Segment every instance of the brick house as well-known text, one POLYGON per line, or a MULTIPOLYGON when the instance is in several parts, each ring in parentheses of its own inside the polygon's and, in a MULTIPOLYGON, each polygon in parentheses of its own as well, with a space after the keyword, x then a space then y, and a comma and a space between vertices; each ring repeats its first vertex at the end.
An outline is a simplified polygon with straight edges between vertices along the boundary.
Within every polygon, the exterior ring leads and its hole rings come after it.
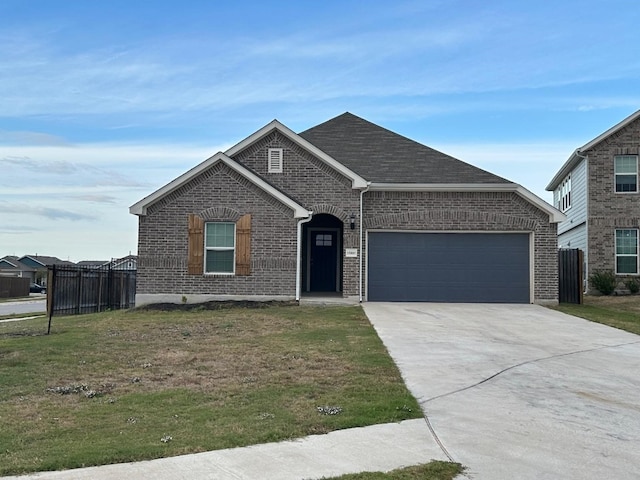
POLYGON ((577 248, 583 250, 585 263, 585 279, 598 270, 615 272, 621 279, 639 275, 638 243, 640 224, 640 191, 638 185, 638 156, 640 152, 640 114, 639 110, 583 146, 575 150, 549 183, 546 189, 553 192, 555 205, 566 214, 566 219, 558 224, 558 243, 560 248, 577 248))
POLYGON ((129 208, 139 219, 137 304, 224 299, 297 299, 306 295, 335 295, 362 300, 531 303, 557 300, 557 223, 564 215, 522 187, 350 114, 346 113, 298 134, 275 120, 226 151, 216 154, 129 208))

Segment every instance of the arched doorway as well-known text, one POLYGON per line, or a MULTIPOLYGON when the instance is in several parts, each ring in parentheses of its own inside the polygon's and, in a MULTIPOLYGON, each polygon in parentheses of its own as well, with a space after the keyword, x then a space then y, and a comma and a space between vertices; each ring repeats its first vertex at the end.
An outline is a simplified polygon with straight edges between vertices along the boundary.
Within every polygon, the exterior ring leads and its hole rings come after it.
POLYGON ((342 292, 342 256, 343 222, 335 216, 328 214, 313 215, 312 221, 304 224, 302 235, 302 292, 316 292, 337 293, 342 292))

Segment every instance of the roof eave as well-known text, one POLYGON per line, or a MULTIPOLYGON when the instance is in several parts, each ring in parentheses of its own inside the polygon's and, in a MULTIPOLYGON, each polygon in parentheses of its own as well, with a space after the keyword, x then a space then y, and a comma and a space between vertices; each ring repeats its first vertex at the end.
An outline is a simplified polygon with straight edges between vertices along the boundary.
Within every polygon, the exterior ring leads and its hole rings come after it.
POLYGON ((236 155, 266 135, 276 130, 284 135, 290 140, 313 155, 326 163, 352 181, 352 189, 366 188, 368 182, 362 177, 311 143, 306 140, 277 120, 275 119, 268 124, 248 137, 224 152, 227 156, 232 157, 236 155))
POLYGON ((640 117, 640 110, 638 110, 598 136, 583 146, 576 150, 585 152, 593 148, 598 144, 613 134, 622 129, 640 117))
POLYGON ((580 161, 586 157, 582 152, 587 152, 609 137, 639 118, 640 118, 640 110, 638 110, 581 147, 577 148, 549 183, 546 188, 547 191, 554 191, 562 181, 573 169, 580 161))
POLYGON ((369 191, 408 191, 443 192, 511 192, 515 193, 549 215, 549 219, 550 223, 558 223, 565 220, 567 216, 545 201, 520 185, 515 183, 475 184, 430 184, 392 183, 371 183, 369 191))
POLYGON ((565 178, 580 162, 587 157, 581 153, 585 147, 580 148, 575 150, 552 179, 546 187, 545 190, 550 191, 554 191, 558 186, 565 178))
POLYGON ((130 207, 129 213, 140 216, 145 216, 147 213, 147 207, 181 187, 202 172, 219 162, 223 163, 247 179, 252 183, 293 210, 294 214, 294 218, 307 218, 310 214, 305 208, 270 185, 261 178, 235 161, 224 153, 219 152, 158 190, 130 207))

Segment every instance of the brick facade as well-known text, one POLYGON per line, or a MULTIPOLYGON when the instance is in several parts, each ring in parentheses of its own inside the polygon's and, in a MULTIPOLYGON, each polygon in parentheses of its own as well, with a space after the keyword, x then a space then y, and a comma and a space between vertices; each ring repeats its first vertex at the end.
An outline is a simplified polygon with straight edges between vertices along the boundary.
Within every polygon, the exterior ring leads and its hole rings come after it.
POLYGON ((139 221, 138 294, 177 294, 186 296, 193 295, 244 295, 248 292, 258 295, 282 295, 295 296, 296 240, 296 222, 290 209, 281 204, 225 165, 219 163, 178 190, 150 207, 146 216, 141 216, 139 221), (252 213, 251 276, 187 275, 187 247, 188 243, 187 216, 191 213, 199 214, 205 221, 235 221, 246 213, 252 213))
POLYGON ((640 228, 640 193, 615 193, 614 162, 614 155, 640 155, 640 120, 636 120, 620 130, 612 134, 589 151, 582 152, 588 156, 588 257, 588 270, 591 274, 597 271, 615 271, 615 230, 619 228, 640 228))
POLYGON ((526 232, 534 233, 534 295, 535 301, 557 300, 557 225, 550 223, 548 213, 542 211, 514 193, 454 192, 376 192, 366 192, 364 199, 364 229, 386 230, 463 231, 526 232))
MULTIPOLYGON (((282 203, 222 161, 199 173, 177 189, 154 200, 139 217, 138 296, 151 298, 170 297, 173 301, 235 296, 252 297, 296 298, 297 238, 298 222, 291 207, 282 203), (244 215, 251 214, 250 275, 189 275, 188 268, 188 214, 196 214, 205 221, 236 221, 244 215)), ((367 191, 363 197, 363 245, 360 244, 360 191, 352 187, 352 181, 276 129, 235 154, 232 160, 262 178, 270 185, 316 215, 328 213, 342 222, 341 260, 343 297, 359 296, 361 261, 366 272, 365 231, 387 229, 441 231, 474 231, 531 232, 534 239, 534 296, 536 301, 557 299, 556 224, 549 222, 549 212, 545 212, 515 193, 397 192, 367 191), (283 173, 268 173, 267 162, 268 148, 283 149, 283 173), (346 248, 358 248, 358 257, 345 257, 346 248), (350 228, 350 217, 355 217, 355 229, 350 228)), ((363 279, 363 294, 366 299, 366 285, 363 279)))
MULTIPOLYGON (((354 214, 358 225, 360 192, 351 188, 351 181, 283 135, 276 131, 257 142, 233 158, 256 172, 270 183, 304 206, 315 214, 331 214, 344 223, 341 255, 344 256, 344 248, 358 248, 359 229, 350 230, 348 227, 350 215, 354 214), (283 148, 283 173, 267 173, 267 153, 269 148, 283 148)), ((343 258, 343 296, 358 296, 359 262, 357 258, 343 258)))

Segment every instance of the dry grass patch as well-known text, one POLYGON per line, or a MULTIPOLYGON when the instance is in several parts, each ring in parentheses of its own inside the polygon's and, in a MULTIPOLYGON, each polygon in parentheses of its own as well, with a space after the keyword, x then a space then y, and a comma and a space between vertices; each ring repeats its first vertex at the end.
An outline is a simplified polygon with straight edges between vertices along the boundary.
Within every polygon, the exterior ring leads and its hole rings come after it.
POLYGON ((237 308, 213 311, 147 311, 115 312, 54 319, 53 335, 45 336, 46 320, 37 319, 0 325, 0 446, 0 475, 147 459, 287 439, 344 428, 398 421, 421 416, 419 407, 404 385, 398 371, 359 307, 289 307, 257 309, 237 308))

